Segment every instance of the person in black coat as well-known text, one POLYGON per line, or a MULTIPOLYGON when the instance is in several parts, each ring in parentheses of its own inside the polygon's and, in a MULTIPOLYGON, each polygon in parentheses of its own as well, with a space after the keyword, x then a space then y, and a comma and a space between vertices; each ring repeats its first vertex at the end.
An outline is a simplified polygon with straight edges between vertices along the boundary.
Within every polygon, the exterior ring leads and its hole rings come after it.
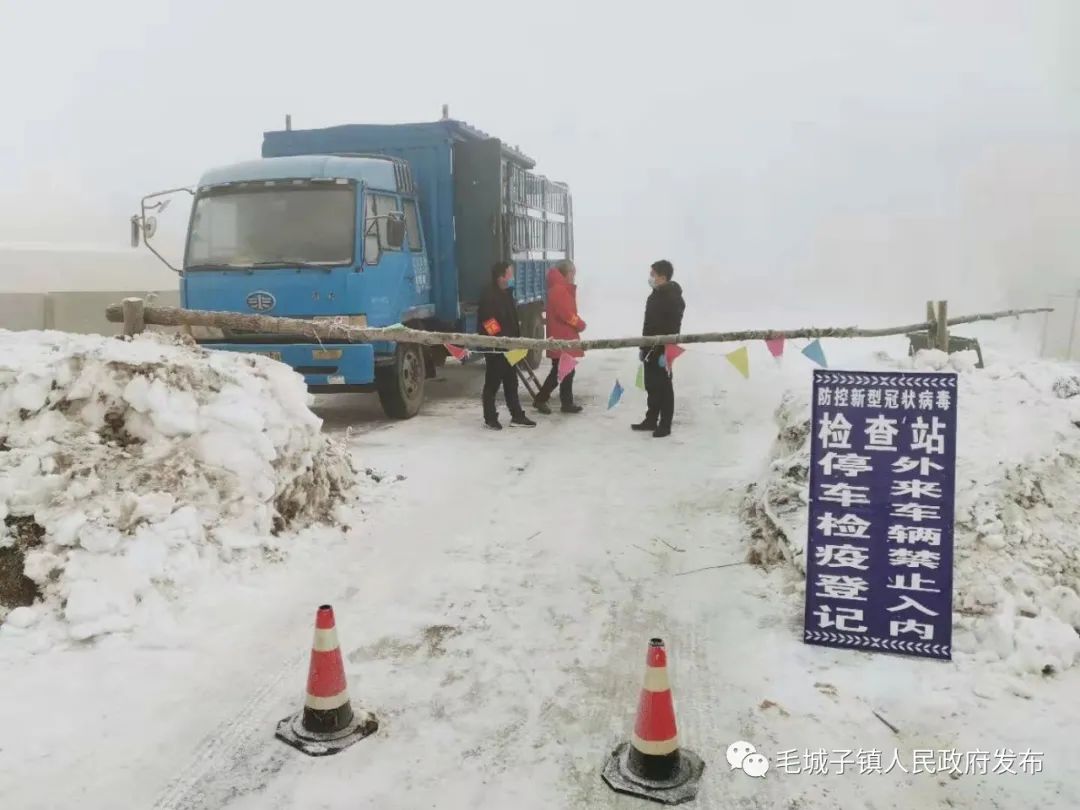
MULTIPOLYGON (((661 362, 665 355, 664 345, 640 349, 640 357, 644 364, 644 381, 647 393, 647 413, 643 422, 631 426, 634 431, 651 431, 654 437, 659 438, 670 436, 674 409, 674 395, 671 368, 665 363, 662 367, 661 362)), ((651 264, 649 282, 652 291, 647 300, 642 335, 649 336, 676 335, 680 333, 685 305, 680 285, 672 280, 674 270, 672 264, 665 259, 651 264)))
MULTIPOLYGON (((492 268, 492 282, 480 298, 478 310, 478 333, 491 336, 521 337, 520 325, 513 293, 513 263, 499 260, 492 268)), ((497 350, 485 350, 486 373, 482 396, 483 414, 486 427, 495 430, 502 430, 495 404, 495 396, 500 386, 503 388, 505 400, 511 415, 511 427, 535 427, 536 423, 528 418, 521 405, 518 393, 518 378, 515 370, 503 353, 497 350)))

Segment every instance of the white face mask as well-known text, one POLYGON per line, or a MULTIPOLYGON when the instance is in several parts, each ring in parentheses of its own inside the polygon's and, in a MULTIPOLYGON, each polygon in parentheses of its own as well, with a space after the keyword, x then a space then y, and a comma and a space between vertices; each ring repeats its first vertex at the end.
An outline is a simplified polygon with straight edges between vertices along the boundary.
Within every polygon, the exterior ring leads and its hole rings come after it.
POLYGON ((657 279, 650 275, 648 282, 649 287, 655 289, 657 285, 657 279))

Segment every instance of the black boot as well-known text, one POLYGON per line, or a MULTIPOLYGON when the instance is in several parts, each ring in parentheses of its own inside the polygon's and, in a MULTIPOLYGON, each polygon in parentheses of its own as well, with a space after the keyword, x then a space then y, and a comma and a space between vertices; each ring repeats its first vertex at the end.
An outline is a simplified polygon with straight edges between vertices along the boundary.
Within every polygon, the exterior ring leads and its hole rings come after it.
POLYGON ((489 429, 498 431, 502 429, 502 425, 497 417, 493 417, 491 418, 485 419, 485 426, 489 429))
POLYGON ((583 407, 573 402, 564 402, 561 406, 561 412, 564 413, 574 414, 582 412, 583 407))
POLYGON ((656 427, 652 434, 653 438, 662 438, 667 437, 671 435, 671 427, 668 425, 661 425, 656 427))
POLYGON ((521 414, 513 416, 510 422, 510 427, 518 427, 533 428, 537 426, 536 422, 528 418, 528 417, 523 411, 521 414))
POLYGON ((552 412, 546 397, 537 396, 534 400, 533 403, 534 408, 540 413, 546 415, 550 415, 552 412))
POLYGON ((648 415, 641 423, 631 425, 632 430, 642 432, 651 432, 657 430, 657 423, 656 418, 648 415))

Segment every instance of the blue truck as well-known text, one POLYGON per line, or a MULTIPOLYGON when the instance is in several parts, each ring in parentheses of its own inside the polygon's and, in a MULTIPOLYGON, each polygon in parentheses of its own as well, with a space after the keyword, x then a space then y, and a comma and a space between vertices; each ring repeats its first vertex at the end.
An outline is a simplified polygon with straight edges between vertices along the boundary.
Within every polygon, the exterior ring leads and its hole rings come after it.
MULTIPOLYGON (((142 241, 165 262, 170 263, 150 244, 157 222, 148 212, 162 211, 171 194, 185 190, 194 196, 180 276, 181 306, 190 309, 334 321, 356 326, 382 327, 398 324, 431 331, 476 331, 476 308, 495 260, 510 260, 515 264, 516 292, 524 337, 543 337, 547 269, 554 261, 573 258, 573 211, 569 187, 534 173, 535 162, 518 149, 450 117, 445 110, 441 121, 396 125, 348 125, 305 130, 291 128, 263 133, 262 158, 206 171, 195 188, 170 190, 146 196, 132 223, 132 244, 142 241)), ((448 358, 445 348, 395 343, 325 343, 277 335, 203 329, 192 334, 205 348, 268 355, 296 369, 314 393, 377 392, 386 415, 396 419, 411 418, 424 401, 425 383, 448 358)), ((533 369, 540 363, 540 351, 527 358, 533 369)))

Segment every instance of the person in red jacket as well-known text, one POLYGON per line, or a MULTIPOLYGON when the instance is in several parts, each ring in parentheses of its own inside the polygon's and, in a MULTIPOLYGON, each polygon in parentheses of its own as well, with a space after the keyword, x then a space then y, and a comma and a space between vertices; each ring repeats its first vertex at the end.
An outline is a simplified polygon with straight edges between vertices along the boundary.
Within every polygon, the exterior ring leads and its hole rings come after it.
MULTIPOLYGON (((547 276, 547 336, 552 339, 567 340, 578 340, 587 326, 578 314, 576 296, 576 268, 572 261, 562 260, 549 270, 547 276)), ((559 388, 562 413, 579 413, 583 408, 574 402, 573 391, 574 370, 559 383, 558 378, 559 360, 562 352, 558 350, 548 350, 548 355, 552 360, 551 370, 534 400, 534 406, 540 413, 550 414, 551 410, 547 403, 555 388, 559 388)), ((584 353, 578 349, 567 352, 574 357, 582 357, 584 353)))

